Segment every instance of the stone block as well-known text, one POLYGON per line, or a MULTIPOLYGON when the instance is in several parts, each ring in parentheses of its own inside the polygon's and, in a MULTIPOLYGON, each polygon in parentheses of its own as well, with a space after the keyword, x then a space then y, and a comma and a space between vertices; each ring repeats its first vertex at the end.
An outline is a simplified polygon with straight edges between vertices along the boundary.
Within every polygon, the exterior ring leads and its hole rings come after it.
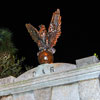
POLYGON ((55 73, 63 72, 64 71, 68 71, 76 68, 76 65, 72 64, 64 63, 54 63, 52 64, 44 64, 40 65, 37 67, 30 70, 19 76, 16 80, 17 81, 25 80, 30 79, 32 78, 41 76, 50 74, 55 73))
POLYGON ((83 100, 100 100, 100 89, 99 80, 97 79, 94 79, 90 80, 79 82, 79 89, 80 99, 83 100))
POLYGON ((12 76, 11 76, 4 78, 0 79, 0 85, 4 84, 2 85, 6 84, 9 84, 14 82, 16 78, 12 76))
POLYGON ((29 91, 27 92, 16 94, 13 95, 13 100, 35 100, 34 96, 33 91, 29 91))
POLYGON ((35 100, 51 100, 51 92, 52 94, 51 88, 43 88, 45 89, 35 90, 34 93, 35 100))
POLYGON ((13 100, 12 96, 3 96, 5 97, 1 97, 0 100, 13 100))
POLYGON ((95 56, 91 56, 89 57, 88 57, 76 60, 76 66, 79 67, 86 66, 90 64, 98 63, 99 61, 99 59, 95 56))
POLYGON ((36 68, 34 68, 32 69, 27 71, 22 74, 18 77, 16 78, 15 82, 26 80, 33 78, 34 78, 34 73, 36 68))
POLYGON ((52 99, 50 100, 80 100, 79 95, 78 89, 78 85, 76 82, 75 84, 67 85, 55 87, 53 87, 52 92, 52 99))

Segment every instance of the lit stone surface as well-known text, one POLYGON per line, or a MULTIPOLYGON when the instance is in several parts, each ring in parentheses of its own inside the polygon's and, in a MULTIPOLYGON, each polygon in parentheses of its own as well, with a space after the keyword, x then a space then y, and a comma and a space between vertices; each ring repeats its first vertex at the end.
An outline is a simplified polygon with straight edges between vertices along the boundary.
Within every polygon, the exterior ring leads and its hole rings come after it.
POLYGON ((85 66, 91 64, 98 63, 99 61, 99 59, 95 56, 91 56, 89 57, 88 57, 76 60, 76 66, 78 67, 85 66))
POLYGON ((97 79, 92 79, 94 80, 90 80, 79 82, 79 92, 81 100, 100 100, 100 87, 99 80, 97 79))
POLYGON ((36 77, 26 80, 26 79, 22 81, 15 82, 10 84, 2 85, 0 85, 0 96, 13 94, 18 93, 20 93, 34 90, 41 89, 49 87, 59 86, 63 85, 62 86, 64 85, 73 84, 80 81, 94 79, 99 77, 100 73, 100 63, 96 63, 96 64, 89 65, 85 67, 77 68, 74 69, 69 71, 64 71, 55 73, 51 72, 53 73, 48 75, 46 74, 42 76, 41 74, 41 77, 36 77))
POLYGON ((5 97, 1 97, 0 100, 13 100, 12 96, 3 96, 5 97))
POLYGON ((56 87, 53 87, 52 92, 52 99, 50 100, 81 100, 79 98, 78 85, 76 82, 75 84, 69 85, 60 86, 56 87))
POLYGON ((36 68, 32 68, 34 69, 29 70, 18 77, 16 78, 15 82, 25 80, 29 79, 34 78, 34 72, 36 68))
POLYGON ((76 65, 64 63, 57 63, 53 64, 43 64, 39 66, 38 67, 36 70, 36 72, 35 77, 48 74, 56 73, 66 71, 71 70, 76 68, 76 65))
POLYGON ((14 82, 16 78, 12 76, 11 76, 4 78, 0 79, 0 85, 1 85, 4 84, 2 85, 12 83, 14 82))
POLYGON ((26 92, 18 94, 14 94, 13 96, 13 100, 35 100, 34 97, 33 91, 28 91, 30 92, 26 92))
POLYGON ((41 76, 49 74, 61 72, 66 71, 68 71, 76 68, 76 65, 72 64, 64 63, 55 63, 51 64, 44 64, 40 65, 37 67, 30 70, 19 76, 16 80, 17 81, 25 80, 30 79, 32 78, 41 76))
POLYGON ((35 90, 34 93, 35 100, 51 100, 51 92, 52 94, 51 88, 43 88, 45 89, 35 90))
POLYGON ((76 67, 76 66, 72 64, 57 63, 55 64, 47 64, 39 65, 38 67, 28 71, 17 78, 18 80, 16 80, 18 82, 15 82, 15 80, 16 78, 12 77, 13 78, 9 77, 1 79, 0 80, 0 96, 1 96, 0 100, 100 100, 100 92, 99 79, 98 79, 100 75, 100 63, 91 64, 83 67, 77 68, 76 67), (37 73, 33 73, 34 70, 37 73), (12 95, 12 98, 11 96, 9 97, 8 95, 12 95), (31 76, 31 80, 30 78, 31 76))

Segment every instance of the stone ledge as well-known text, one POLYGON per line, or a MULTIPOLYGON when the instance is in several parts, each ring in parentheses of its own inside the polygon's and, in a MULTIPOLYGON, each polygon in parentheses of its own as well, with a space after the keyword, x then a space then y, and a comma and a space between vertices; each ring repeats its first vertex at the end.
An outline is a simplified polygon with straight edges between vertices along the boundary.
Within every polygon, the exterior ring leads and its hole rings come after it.
POLYGON ((87 66, 75 69, 68 71, 56 73, 53 73, 49 75, 45 75, 40 77, 35 77, 31 79, 21 81, 8 84, 0 85, 0 96, 1 96, 18 93, 29 91, 33 90, 40 89, 48 87, 57 86, 67 84, 73 83, 85 80, 91 79, 98 78, 100 74, 100 63, 95 63, 97 64, 92 64, 87 66))

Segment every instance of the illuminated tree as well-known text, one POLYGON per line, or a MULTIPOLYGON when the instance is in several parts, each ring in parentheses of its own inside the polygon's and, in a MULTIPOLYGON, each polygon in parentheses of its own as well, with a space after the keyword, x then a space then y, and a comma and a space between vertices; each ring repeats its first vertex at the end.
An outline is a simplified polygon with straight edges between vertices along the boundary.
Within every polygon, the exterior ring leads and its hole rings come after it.
POLYGON ((11 41, 12 35, 12 33, 7 29, 0 29, 0 78, 10 76, 11 75, 16 77, 21 74, 21 69, 22 69, 21 65, 24 59, 25 58, 23 58, 19 60, 16 58, 15 54, 17 50, 14 46, 12 40, 11 41))

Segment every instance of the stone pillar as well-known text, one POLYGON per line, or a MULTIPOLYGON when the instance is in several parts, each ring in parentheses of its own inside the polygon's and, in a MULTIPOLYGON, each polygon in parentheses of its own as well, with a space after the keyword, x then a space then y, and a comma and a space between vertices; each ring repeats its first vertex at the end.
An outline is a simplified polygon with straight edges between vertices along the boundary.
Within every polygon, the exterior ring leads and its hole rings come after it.
POLYGON ((100 88, 99 79, 94 79, 90 80, 84 81, 79 82, 79 92, 81 100, 100 100, 100 88))
POLYGON ((28 91, 30 92, 18 93, 13 95, 13 100, 36 100, 34 97, 33 91, 28 91))
POLYGON ((52 92, 52 99, 50 100, 80 100, 79 96, 78 87, 78 83, 74 83, 76 84, 65 85, 63 86, 53 87, 52 92))
POLYGON ((51 96, 52 90, 51 88, 45 88, 43 89, 35 90, 34 93, 35 100, 51 100, 51 96))
POLYGON ((100 75, 100 62, 94 57, 88 57, 90 58, 86 58, 79 60, 77 60, 77 67, 73 64, 62 64, 58 63, 52 64, 46 64, 40 65, 37 67, 28 71, 16 78, 12 77, 8 77, 6 78, 0 79, 0 100, 100 100, 100 85, 99 81, 100 75))

